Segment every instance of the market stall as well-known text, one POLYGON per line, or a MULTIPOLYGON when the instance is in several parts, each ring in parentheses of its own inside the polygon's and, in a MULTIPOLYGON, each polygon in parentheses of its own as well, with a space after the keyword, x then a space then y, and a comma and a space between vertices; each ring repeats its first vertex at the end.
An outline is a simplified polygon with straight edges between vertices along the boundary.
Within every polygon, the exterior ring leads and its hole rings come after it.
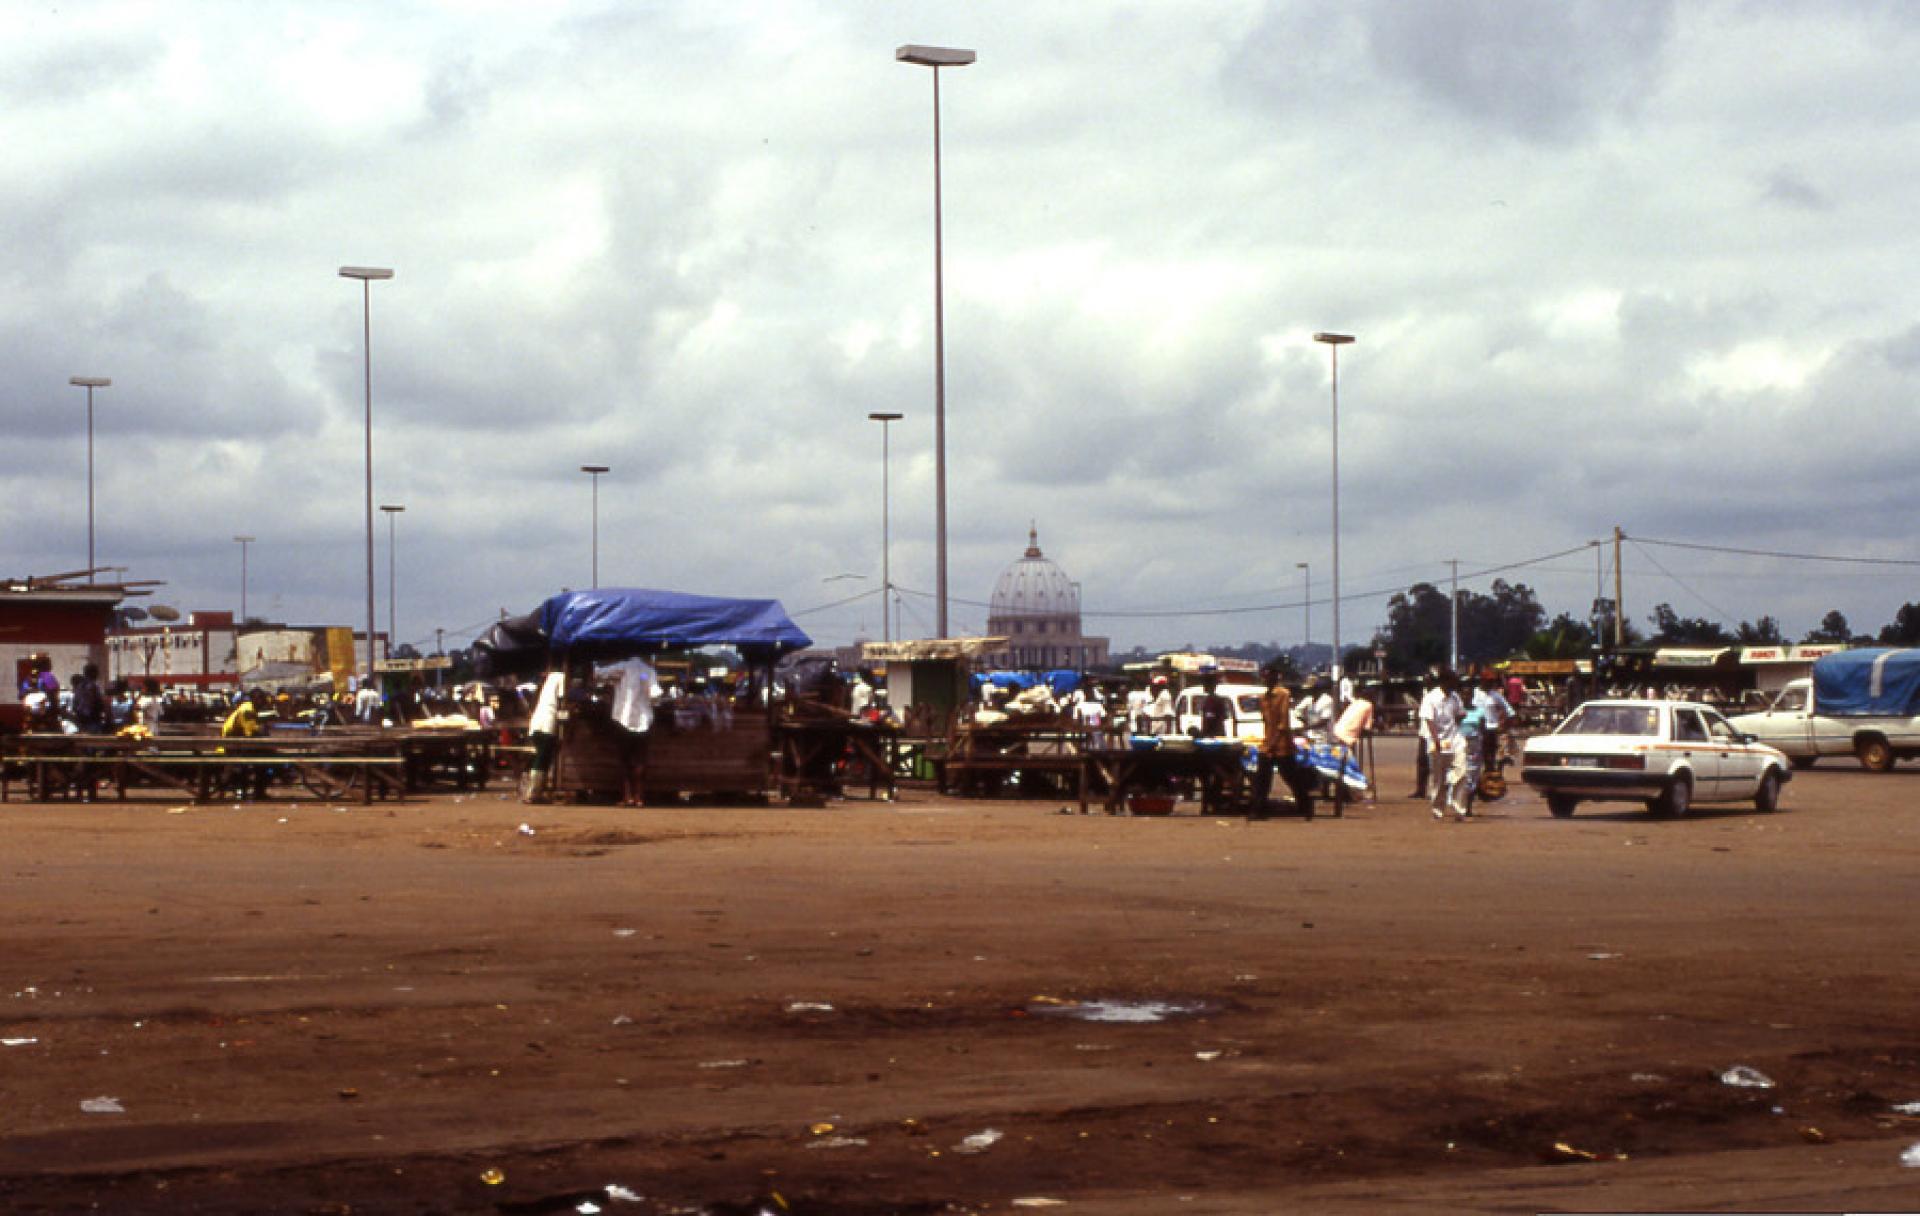
POLYGON ((779 749, 771 688, 773 666, 781 656, 811 644, 776 601, 714 597, 638 588, 602 588, 554 595, 528 616, 503 622, 479 641, 495 672, 529 671, 536 655, 546 675, 532 725, 536 758, 522 780, 522 796, 531 801, 560 797, 594 800, 657 801, 692 793, 763 799, 779 784, 775 767, 779 749), (723 647, 744 659, 747 670, 726 681, 696 681, 662 696, 654 666, 666 652, 690 652, 723 647))

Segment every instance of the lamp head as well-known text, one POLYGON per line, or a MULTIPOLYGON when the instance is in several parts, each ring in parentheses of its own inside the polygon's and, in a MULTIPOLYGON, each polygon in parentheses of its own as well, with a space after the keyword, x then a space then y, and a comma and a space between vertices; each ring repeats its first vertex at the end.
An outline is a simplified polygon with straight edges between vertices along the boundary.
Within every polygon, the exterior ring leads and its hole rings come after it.
POLYGON ((364 281, 385 280, 394 278, 394 271, 389 268, 344 266, 339 269, 339 276, 364 281))
POLYGON ((1320 332, 1313 335, 1313 339, 1318 342, 1330 345, 1340 345, 1353 343, 1356 339, 1351 335, 1328 332, 1320 332))
POLYGON ((112 382, 110 378, 75 376, 70 378, 70 385, 79 387, 102 388, 110 386, 112 382))
POLYGON ((896 51, 896 61, 937 68, 965 66, 976 62, 976 53, 972 50, 908 44, 898 47, 896 51))

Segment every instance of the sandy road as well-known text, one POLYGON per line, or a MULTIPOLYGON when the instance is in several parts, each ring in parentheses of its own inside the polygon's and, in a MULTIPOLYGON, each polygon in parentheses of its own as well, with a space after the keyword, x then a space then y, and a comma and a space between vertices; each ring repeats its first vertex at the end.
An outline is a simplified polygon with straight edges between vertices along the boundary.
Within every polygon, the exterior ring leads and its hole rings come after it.
POLYGON ((1016 1197, 1064 1199, 1066 1212, 1920 1210, 1920 1171, 1898 1165, 1920 1124, 1891 1106, 1920 1100, 1920 772, 1875 777, 1844 766, 1800 775, 1779 814, 1706 810, 1676 823, 1605 807, 1559 822, 1523 793, 1471 824, 1434 824, 1396 781, 1341 821, 1135 820, 1058 814, 1058 802, 850 801, 821 810, 523 807, 492 794, 382 806, 0 807, 0 1037, 35 1041, 0 1049, 0 1203, 8 1211, 566 1212, 588 1199, 611 1212, 792 1210, 837 1213, 1007 1211, 1016 1197), (1075 1016, 1100 999, 1176 1006, 1159 1022, 1098 1022, 1075 1016), (1736 1089, 1717 1079, 1735 1063, 1761 1069, 1776 1089, 1736 1089), (81 1101, 116 1096, 125 1114, 84 1114, 81 1101))

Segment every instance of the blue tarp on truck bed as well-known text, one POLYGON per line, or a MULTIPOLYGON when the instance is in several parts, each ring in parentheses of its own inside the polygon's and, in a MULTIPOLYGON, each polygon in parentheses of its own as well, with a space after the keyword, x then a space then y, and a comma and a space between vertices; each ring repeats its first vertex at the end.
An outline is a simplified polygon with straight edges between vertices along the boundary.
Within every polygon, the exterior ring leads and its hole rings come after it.
POLYGON ((1838 652, 1817 659, 1813 668, 1816 713, 1840 717, 1920 715, 1920 650, 1873 648, 1838 652))

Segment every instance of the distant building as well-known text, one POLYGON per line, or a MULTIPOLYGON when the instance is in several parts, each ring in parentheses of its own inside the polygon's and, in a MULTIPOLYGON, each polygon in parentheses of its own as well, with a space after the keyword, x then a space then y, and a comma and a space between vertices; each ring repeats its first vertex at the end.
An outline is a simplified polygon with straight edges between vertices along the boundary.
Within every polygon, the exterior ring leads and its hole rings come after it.
POLYGON ((237 688, 236 641, 233 614, 229 611, 194 611, 184 621, 120 627, 108 633, 105 640, 108 661, 105 669, 109 680, 126 680, 137 688, 150 678, 168 690, 229 690, 237 688))
POLYGON ((1029 545, 1021 558, 1006 568, 996 583, 990 604, 986 634, 1005 639, 1004 648, 982 655, 977 666, 1041 670, 1061 668, 1084 670, 1105 667, 1109 661, 1109 638, 1083 635, 1079 587, 1059 565, 1044 556, 1037 542, 1037 529, 1030 528, 1029 545))

